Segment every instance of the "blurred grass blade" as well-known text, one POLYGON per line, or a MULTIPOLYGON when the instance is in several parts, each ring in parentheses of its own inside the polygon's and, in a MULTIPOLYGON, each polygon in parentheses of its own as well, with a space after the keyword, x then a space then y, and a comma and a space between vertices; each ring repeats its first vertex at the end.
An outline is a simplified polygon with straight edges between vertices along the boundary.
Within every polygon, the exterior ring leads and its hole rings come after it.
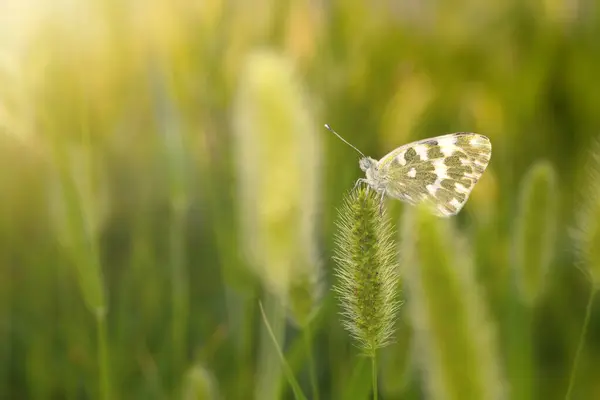
POLYGON ((306 397, 303 393, 286 359, 274 333, 268 320, 261 301, 259 305, 262 317, 269 335, 275 347, 280 360, 289 383, 292 388, 294 395, 297 400, 301 399, 306 400, 306 397))
POLYGON ((409 208, 404 219, 403 246, 404 268, 409 296, 409 309, 415 332, 418 360, 424 374, 428 393, 431 398, 471 400, 488 399, 502 399, 505 395, 501 377, 493 330, 476 283, 470 257, 470 251, 465 244, 460 242, 450 224, 452 220, 435 218, 423 206, 414 210, 409 208))
MULTIPOLYGON (((275 399, 280 397, 282 388, 281 382, 282 372, 279 349, 272 344, 273 340, 279 342, 285 340, 286 334, 286 319, 284 310, 278 297, 267 292, 264 293, 264 312, 269 325, 261 325, 259 340, 259 344, 255 374, 256 378, 254 385, 255 398, 275 399)), ((283 371, 285 374, 285 367, 283 371)))
POLYGON ((586 334, 588 329, 589 324, 594 301, 598 289, 593 288, 590 292, 586 308, 585 315, 580 333, 570 376, 567 391, 565 398, 567 400, 571 399, 575 384, 578 370, 580 357, 584 347, 586 334))

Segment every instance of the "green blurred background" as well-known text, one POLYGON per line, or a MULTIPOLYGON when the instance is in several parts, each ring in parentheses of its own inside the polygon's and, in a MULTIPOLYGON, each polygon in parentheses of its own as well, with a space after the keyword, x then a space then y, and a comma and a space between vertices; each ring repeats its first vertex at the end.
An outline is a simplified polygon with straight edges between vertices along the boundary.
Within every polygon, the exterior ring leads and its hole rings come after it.
MULTIPOLYGON (((321 399, 365 399, 371 392, 369 367, 340 324, 337 304, 330 291, 336 210, 361 173, 357 154, 322 127, 327 122, 363 152, 376 158, 409 141, 460 131, 480 132, 490 138, 494 149, 490 165, 456 221, 476 255, 476 277, 493 320, 500 348, 498 361, 513 399, 564 399, 591 283, 576 261, 573 242, 580 191, 590 186, 584 167, 590 147, 600 133, 600 6, 586 0, 477 1, 237 0, 60 1, 14 0, 0 3, 0 398, 39 399, 289 398, 293 396, 261 315, 257 300, 261 300, 293 372, 309 399, 311 361, 321 399), (557 244, 548 248, 550 264, 534 302, 522 301, 514 255, 521 182, 531 165, 549 160, 557 176, 557 244), (294 293, 287 284, 299 269, 310 278, 294 293), (303 303, 281 308, 286 294, 303 303), (310 266, 289 267, 300 257, 310 266), (311 315, 309 327, 297 319, 311 315)), ((380 397, 387 399, 427 399, 425 378, 412 345, 410 317, 401 309, 396 344, 380 351, 380 397)), ((593 311, 574 391, 575 399, 600 399, 600 311, 593 311)), ((387 202, 395 225, 400 222, 401 203, 387 202)))

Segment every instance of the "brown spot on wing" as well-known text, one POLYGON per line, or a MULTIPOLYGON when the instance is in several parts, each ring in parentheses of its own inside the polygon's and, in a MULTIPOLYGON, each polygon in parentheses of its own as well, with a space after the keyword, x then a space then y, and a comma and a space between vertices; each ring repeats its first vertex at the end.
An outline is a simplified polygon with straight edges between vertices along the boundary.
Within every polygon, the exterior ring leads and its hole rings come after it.
POLYGON ((443 158, 444 156, 444 154, 442 152, 440 147, 436 145, 436 146, 429 148, 427 154, 428 159, 432 159, 443 158))
POLYGON ((463 178, 456 181, 459 183, 467 189, 469 189, 470 188, 472 184, 472 180, 468 178, 463 178))
POLYGON ((429 172, 424 172, 418 171, 414 179, 420 181, 418 182, 422 184, 420 185, 427 185, 435 183, 437 176, 435 173, 429 172))
POLYGON ((455 188, 455 180, 449 179, 444 179, 440 182, 440 186, 448 190, 454 190, 455 188))
POLYGON ((407 149, 404 155, 405 160, 407 165, 412 163, 420 161, 420 158, 414 148, 410 148, 408 149, 407 149))

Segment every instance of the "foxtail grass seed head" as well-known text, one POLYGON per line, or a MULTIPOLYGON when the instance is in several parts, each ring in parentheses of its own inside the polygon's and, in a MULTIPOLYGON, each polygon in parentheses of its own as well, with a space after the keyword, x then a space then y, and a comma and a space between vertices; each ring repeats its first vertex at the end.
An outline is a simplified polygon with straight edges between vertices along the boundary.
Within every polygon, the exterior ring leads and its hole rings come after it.
MULTIPOLYGON (((299 292, 292 290, 293 308, 298 307, 297 293, 310 292, 312 300, 318 296, 318 288, 312 286, 319 283, 320 267, 317 257, 315 233, 318 207, 320 167, 320 140, 307 105, 309 101, 303 91, 288 60, 279 54, 267 51, 256 51, 247 58, 240 80, 234 112, 235 158, 237 165, 239 213, 243 246, 249 262, 266 287, 287 303, 291 285, 298 285, 304 288, 299 292)), ((302 305, 299 319, 306 319, 308 306, 302 305)))
POLYGON ((484 306, 482 297, 475 281, 469 250, 465 242, 457 239, 457 233, 451 226, 452 221, 436 218, 424 206, 416 209, 407 209, 403 221, 402 237, 403 270, 405 274, 409 311, 415 332, 416 359, 423 372, 429 398, 470 400, 483 399, 497 400, 505 398, 504 386, 500 371, 493 328, 484 306))
POLYGON ((379 205, 379 196, 372 190, 360 187, 346 197, 338 215, 334 259, 337 265, 334 274, 338 280, 333 289, 338 296, 344 327, 367 354, 372 355, 379 348, 386 346, 392 341, 398 312, 401 305, 398 296, 399 273, 396 247, 391 226, 385 212, 381 215, 379 205))
POLYGON ((556 228, 558 215, 557 202, 558 196, 556 184, 556 174, 552 165, 546 162, 539 162, 532 167, 522 181, 515 239, 515 253, 518 282, 522 298, 527 305, 532 306, 543 292, 544 280, 555 253, 556 235, 556 228))
POLYGON ((587 186, 583 188, 581 192, 582 198, 580 210, 577 216, 576 226, 572 233, 573 233, 574 244, 578 259, 578 264, 589 277, 596 291, 600 288, 600 141, 597 141, 591 153, 586 170, 587 175, 586 180, 587 186))

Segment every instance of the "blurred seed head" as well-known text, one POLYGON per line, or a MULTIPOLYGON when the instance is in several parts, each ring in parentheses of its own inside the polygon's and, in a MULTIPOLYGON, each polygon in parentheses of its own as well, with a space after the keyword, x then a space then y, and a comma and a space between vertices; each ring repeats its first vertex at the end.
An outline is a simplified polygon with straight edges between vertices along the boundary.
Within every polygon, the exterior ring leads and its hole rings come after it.
POLYGON ((409 311, 415 331, 416 356, 420 367, 425 372, 425 380, 429 397, 437 399, 501 399, 505 397, 493 327, 487 314, 481 294, 475 280, 469 248, 452 227, 451 220, 435 218, 424 205, 415 209, 407 209, 403 221, 402 238, 403 270, 406 275, 409 311))
POLYGON ((582 199, 576 219, 576 227, 571 231, 578 260, 578 265, 589 277, 596 289, 600 288, 600 141, 597 141, 593 147, 586 168, 585 185, 581 190, 582 199))
MULTIPOLYGON (((293 68, 286 58, 270 51, 256 51, 248 56, 240 79, 234 113, 235 159, 238 179, 238 206, 244 251, 250 264, 266 287, 286 301, 290 293, 295 297, 300 293, 312 293, 315 299, 318 290, 316 286, 320 276, 315 233, 318 204, 321 154, 318 134, 315 130, 307 99, 297 79, 293 68)), ((301 301, 294 297, 293 303, 296 308, 301 301)))
POLYGON ((520 199, 515 240, 515 253, 518 282, 522 297, 527 305, 533 305, 542 293, 545 279, 551 262, 555 254, 555 250, 558 214, 558 196, 556 184, 556 174, 552 165, 546 162, 539 162, 530 169, 522 181, 520 192, 520 199))

